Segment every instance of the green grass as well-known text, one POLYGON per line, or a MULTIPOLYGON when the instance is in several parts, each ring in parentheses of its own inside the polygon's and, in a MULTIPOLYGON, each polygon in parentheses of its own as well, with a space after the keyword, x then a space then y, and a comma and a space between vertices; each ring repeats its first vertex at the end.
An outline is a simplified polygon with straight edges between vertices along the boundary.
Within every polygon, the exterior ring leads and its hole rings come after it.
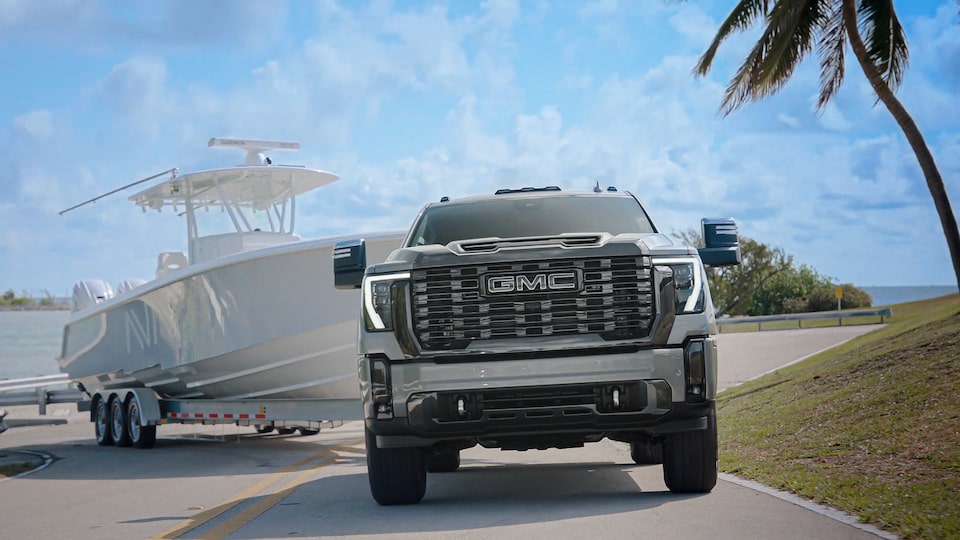
POLYGON ((718 401, 721 455, 720 470, 780 488, 846 511, 905 538, 960 538, 960 294, 936 299, 894 306, 888 325, 832 350, 720 394, 718 401))
POLYGON ((25 462, 17 463, 0 465, 0 478, 14 476, 32 469, 36 467, 36 464, 25 462))

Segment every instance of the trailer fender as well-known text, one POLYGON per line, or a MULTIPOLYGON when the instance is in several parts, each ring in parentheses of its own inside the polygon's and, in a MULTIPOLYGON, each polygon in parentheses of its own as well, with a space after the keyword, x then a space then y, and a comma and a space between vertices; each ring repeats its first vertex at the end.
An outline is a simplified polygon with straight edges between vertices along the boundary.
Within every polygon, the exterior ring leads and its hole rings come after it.
POLYGON ((141 425, 159 424, 162 419, 159 400, 154 391, 144 388, 131 388, 129 389, 116 389, 100 391, 95 392, 91 397, 90 420, 95 421, 96 406, 100 401, 109 404, 112 399, 119 399, 126 405, 131 399, 135 399, 139 406, 141 421, 141 425))
POLYGON ((138 403, 140 414, 140 424, 144 426, 159 424, 162 419, 159 400, 154 391, 146 388, 135 388, 128 389, 124 398, 124 403, 131 399, 135 399, 138 403))

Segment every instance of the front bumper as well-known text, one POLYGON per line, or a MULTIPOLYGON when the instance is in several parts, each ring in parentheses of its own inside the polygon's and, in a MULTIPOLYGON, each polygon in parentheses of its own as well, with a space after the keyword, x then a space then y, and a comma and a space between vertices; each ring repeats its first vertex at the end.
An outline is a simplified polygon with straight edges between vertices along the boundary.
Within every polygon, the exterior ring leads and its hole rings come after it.
POLYGON ((696 341, 703 344, 703 359, 706 383, 704 395, 693 398, 688 394, 685 349, 680 347, 637 350, 604 354, 586 351, 581 355, 567 354, 553 358, 519 359, 478 359, 468 362, 439 363, 427 362, 389 364, 386 359, 363 358, 361 362, 361 385, 367 426, 377 437, 379 447, 427 446, 443 440, 488 439, 516 436, 563 434, 630 437, 643 433, 654 436, 665 433, 703 429, 715 396, 717 355, 714 339, 706 338, 696 341), (371 364, 388 364, 389 379, 380 390, 371 387, 371 364), (379 409, 373 398, 375 393, 379 396, 379 409))

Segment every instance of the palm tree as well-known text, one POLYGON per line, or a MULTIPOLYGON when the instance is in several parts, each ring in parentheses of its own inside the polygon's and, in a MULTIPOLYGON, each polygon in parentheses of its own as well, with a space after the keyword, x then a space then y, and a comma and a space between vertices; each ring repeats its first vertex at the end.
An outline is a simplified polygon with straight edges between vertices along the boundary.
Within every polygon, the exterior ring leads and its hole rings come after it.
POLYGON ((960 288, 960 232, 936 163, 918 127, 894 93, 900 84, 908 61, 908 49, 904 32, 891 0, 740 0, 718 30, 711 44, 699 60, 694 72, 698 77, 708 74, 720 44, 732 34, 746 29, 761 18, 766 26, 762 34, 729 83, 720 110, 727 115, 749 101, 757 101, 777 92, 785 85, 802 59, 815 48, 820 62, 820 91, 817 109, 821 110, 837 92, 844 79, 846 46, 848 41, 861 68, 877 96, 898 123, 916 156, 935 204, 949 249, 958 284, 960 288))

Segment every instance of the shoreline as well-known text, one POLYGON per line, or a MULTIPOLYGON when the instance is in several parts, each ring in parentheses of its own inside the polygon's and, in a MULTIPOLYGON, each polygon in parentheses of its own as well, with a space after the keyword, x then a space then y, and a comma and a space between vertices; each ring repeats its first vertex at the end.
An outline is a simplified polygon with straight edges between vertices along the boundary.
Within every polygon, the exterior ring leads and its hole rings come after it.
POLYGON ((50 306, 41 306, 37 305, 25 306, 0 306, 0 312, 13 311, 70 311, 70 306, 66 304, 58 304, 50 306))

